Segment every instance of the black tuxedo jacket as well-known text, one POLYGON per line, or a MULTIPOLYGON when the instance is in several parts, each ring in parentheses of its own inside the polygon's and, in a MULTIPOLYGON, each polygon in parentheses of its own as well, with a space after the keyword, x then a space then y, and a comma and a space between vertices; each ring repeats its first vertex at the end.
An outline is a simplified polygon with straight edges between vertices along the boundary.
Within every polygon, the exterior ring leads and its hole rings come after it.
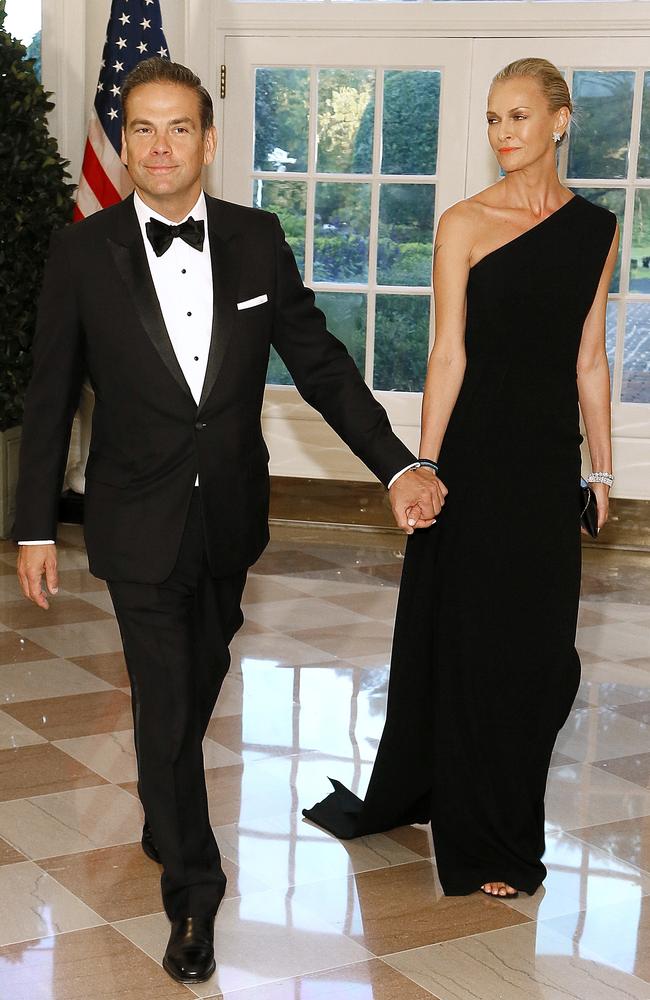
POLYGON ((207 551, 212 574, 224 576, 246 568, 258 558, 268 541, 268 454, 261 432, 260 419, 270 345, 274 345, 289 369, 302 396, 314 406, 383 483, 415 458, 393 433, 383 408, 374 400, 344 346, 327 331, 323 314, 315 307, 313 293, 304 287, 276 216, 207 197, 215 315, 202 399, 197 407, 173 351, 154 288, 132 197, 54 235, 40 300, 34 347, 34 370, 25 405, 14 539, 21 540, 56 538, 57 511, 73 418, 85 373, 96 393, 91 442, 86 474, 85 535, 91 571, 101 578, 159 583, 169 575, 175 563, 195 479, 199 474, 207 551), (265 295, 269 301, 238 312, 236 303, 265 295))

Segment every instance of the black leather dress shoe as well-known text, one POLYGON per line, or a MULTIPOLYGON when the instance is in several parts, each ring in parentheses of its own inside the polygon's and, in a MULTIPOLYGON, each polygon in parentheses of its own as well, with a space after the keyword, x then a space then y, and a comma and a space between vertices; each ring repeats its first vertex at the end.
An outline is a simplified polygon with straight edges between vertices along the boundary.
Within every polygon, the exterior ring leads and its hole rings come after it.
POLYGON ((162 863, 157 849, 154 843, 151 831, 149 824, 145 821, 142 832, 141 845, 144 853, 152 860, 158 864, 162 863))
POLYGON ((163 966, 167 973, 176 981, 187 984, 206 981, 214 972, 216 967, 213 944, 214 926, 214 916, 209 917, 186 917, 172 922, 171 934, 163 960, 163 966))

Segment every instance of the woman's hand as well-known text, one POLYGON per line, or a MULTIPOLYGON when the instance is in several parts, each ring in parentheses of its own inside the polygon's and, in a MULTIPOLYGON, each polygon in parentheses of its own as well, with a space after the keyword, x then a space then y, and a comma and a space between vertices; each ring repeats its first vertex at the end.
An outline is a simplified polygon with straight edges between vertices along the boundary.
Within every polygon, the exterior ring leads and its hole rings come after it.
MULTIPOLYGON (((598 531, 600 532, 603 527, 607 523, 609 510, 609 487, 602 483, 589 483, 590 487, 596 498, 598 517, 598 531)), ((582 533, 588 536, 588 532, 582 527, 582 533)))

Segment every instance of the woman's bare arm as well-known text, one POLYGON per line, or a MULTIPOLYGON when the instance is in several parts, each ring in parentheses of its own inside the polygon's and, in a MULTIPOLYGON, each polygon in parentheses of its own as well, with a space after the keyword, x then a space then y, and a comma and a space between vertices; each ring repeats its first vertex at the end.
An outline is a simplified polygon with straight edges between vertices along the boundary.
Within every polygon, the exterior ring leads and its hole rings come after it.
MULTIPOLYGON (((606 328, 606 312, 608 292, 618 253, 619 231, 617 227, 600 280, 595 298, 584 324, 577 364, 577 380, 580 406, 585 426, 593 471, 612 472, 610 386, 605 336, 606 328)), ((607 521, 609 488, 602 484, 592 484, 597 496, 600 528, 607 521)))
POLYGON ((443 214, 436 233, 433 274, 435 306, 435 341, 429 360, 423 400, 420 456, 437 460, 447 426, 462 384, 466 363, 465 349, 466 295, 470 254, 474 239, 473 210, 465 203, 460 203, 443 214))

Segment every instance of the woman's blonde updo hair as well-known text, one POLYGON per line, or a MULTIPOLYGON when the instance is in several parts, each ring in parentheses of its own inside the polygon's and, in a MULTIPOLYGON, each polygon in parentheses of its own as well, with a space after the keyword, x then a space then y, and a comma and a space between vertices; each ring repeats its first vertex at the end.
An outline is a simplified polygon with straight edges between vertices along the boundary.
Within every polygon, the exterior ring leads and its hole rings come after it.
MULTIPOLYGON (((510 63, 498 72, 492 80, 492 85, 507 80, 524 77, 536 80, 545 96, 549 110, 553 112, 559 111, 562 107, 567 107, 573 114, 573 105, 568 86, 559 69, 549 61, 541 58, 530 57, 520 59, 510 63)), ((555 145, 559 146, 565 140, 567 132, 565 131, 560 141, 555 145)))

